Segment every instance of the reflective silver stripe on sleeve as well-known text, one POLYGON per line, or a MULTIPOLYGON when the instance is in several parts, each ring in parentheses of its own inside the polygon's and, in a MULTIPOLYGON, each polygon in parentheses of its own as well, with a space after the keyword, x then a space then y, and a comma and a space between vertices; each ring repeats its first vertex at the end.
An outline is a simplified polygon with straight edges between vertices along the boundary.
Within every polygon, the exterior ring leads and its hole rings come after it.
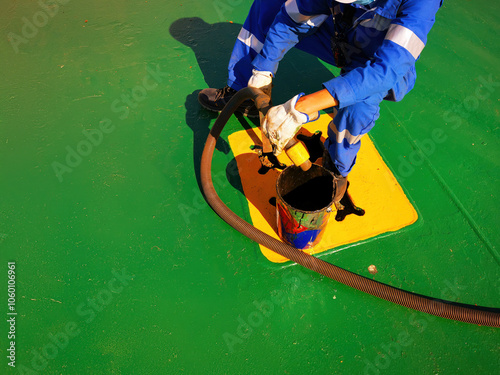
POLYGON ((328 17, 327 15, 322 15, 308 16, 301 14, 299 10, 297 5, 296 0, 287 0, 285 4, 285 9, 290 18, 297 23, 306 23, 313 27, 317 27, 321 25, 328 17))
POLYGON ((409 51, 416 60, 420 54, 425 46, 425 45, 415 33, 409 29, 403 26, 395 24, 392 24, 389 29, 386 35, 385 39, 390 40, 395 43, 399 45, 409 51))
POLYGON ((348 143, 352 145, 356 143, 362 138, 364 134, 358 135, 353 135, 346 129, 340 132, 337 129, 332 120, 329 125, 329 127, 336 135, 336 142, 338 143, 342 143, 345 138, 348 142, 348 143))
POLYGON ((243 28, 239 31, 238 40, 239 40, 251 48, 258 53, 260 53, 263 47, 263 43, 258 40, 254 35, 247 30, 243 28))

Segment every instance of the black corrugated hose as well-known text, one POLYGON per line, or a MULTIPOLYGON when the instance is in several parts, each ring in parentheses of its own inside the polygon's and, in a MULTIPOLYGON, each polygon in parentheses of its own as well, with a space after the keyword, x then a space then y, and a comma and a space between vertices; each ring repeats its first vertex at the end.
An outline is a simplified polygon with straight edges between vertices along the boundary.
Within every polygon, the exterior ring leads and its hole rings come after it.
POLYGON ((351 272, 319 259, 291 246, 279 241, 256 228, 239 217, 226 206, 217 195, 212 182, 211 173, 211 167, 213 154, 218 137, 232 114, 246 99, 252 99, 263 116, 270 107, 270 98, 257 88, 246 88, 241 90, 233 97, 220 114, 209 134, 203 152, 201 162, 201 181, 204 194, 208 203, 221 218, 234 228, 249 238, 298 264, 341 283, 391 302, 419 311, 445 318, 474 324, 495 327, 500 327, 500 309, 496 308, 481 307, 436 299, 402 290, 373 280, 351 272))

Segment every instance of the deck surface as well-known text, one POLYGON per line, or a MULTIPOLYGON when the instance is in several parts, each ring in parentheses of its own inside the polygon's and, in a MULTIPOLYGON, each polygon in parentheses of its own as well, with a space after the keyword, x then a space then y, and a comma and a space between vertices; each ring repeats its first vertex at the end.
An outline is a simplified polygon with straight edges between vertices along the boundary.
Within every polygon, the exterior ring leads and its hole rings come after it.
MULTIPOLYGON (((64 1, 47 9, 35 1, 2 0, 0 15, 0 198, 0 273, 4 288, 0 300, 4 322, 0 331, 0 374, 498 374, 500 330, 436 318, 379 300, 289 263, 273 264, 263 257, 257 244, 231 229, 206 204, 199 190, 199 163, 204 142, 216 116, 200 108, 196 100, 199 89, 224 86, 232 46, 252 1, 183 1, 64 1), (16 369, 8 365, 7 264, 16 262, 16 369)), ((500 308, 498 191, 500 170, 499 113, 500 81, 499 8, 497 1, 445 1, 417 67, 417 86, 401 103, 383 102, 379 121, 369 135, 419 214, 418 222, 389 236, 381 236, 326 252, 322 259, 359 274, 413 292, 464 303, 500 308), (373 263, 379 271, 373 277, 367 270, 373 263)), ((273 102, 282 103, 300 91, 314 92, 336 71, 303 52, 291 51, 283 60, 275 82, 273 102)), ((218 177, 217 190, 224 201, 239 215, 250 221, 247 200, 227 177, 227 167, 234 158, 227 141, 228 134, 256 124, 233 116, 224 130, 214 158, 213 173, 218 177)))

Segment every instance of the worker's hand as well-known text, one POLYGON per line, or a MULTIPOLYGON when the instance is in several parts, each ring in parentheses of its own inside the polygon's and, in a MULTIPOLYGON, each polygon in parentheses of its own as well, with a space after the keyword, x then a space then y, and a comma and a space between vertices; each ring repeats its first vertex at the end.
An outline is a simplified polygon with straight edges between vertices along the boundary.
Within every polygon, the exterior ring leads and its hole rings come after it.
POLYGON ((266 95, 271 96, 272 82, 273 77, 272 72, 266 71, 258 71, 253 68, 252 75, 248 82, 248 86, 261 89, 266 95))
MULTIPOLYGON (((262 126, 262 130, 274 146, 274 154, 279 155, 287 144, 295 135, 300 129, 302 125, 310 121, 309 115, 296 110, 295 106, 299 98, 305 94, 302 93, 297 95, 285 103, 271 108, 264 119, 262 126)), ((316 120, 319 116, 319 111, 318 115, 312 120, 316 120)))

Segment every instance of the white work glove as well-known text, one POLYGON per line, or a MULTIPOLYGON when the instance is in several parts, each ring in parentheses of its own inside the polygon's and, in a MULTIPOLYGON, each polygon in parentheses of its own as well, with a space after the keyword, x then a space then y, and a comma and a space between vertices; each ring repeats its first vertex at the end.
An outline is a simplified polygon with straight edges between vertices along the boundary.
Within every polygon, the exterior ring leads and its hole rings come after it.
POLYGON ((265 135, 275 147, 273 151, 276 156, 280 154, 288 143, 291 140, 304 124, 310 122, 310 118, 307 114, 297 111, 295 108, 297 101, 305 93, 300 93, 285 103, 271 108, 264 119, 262 126, 262 130, 265 135))
POLYGON ((269 71, 260 71, 253 69, 252 74, 248 82, 248 87, 252 87, 261 89, 266 95, 271 96, 272 82, 273 74, 269 71))

